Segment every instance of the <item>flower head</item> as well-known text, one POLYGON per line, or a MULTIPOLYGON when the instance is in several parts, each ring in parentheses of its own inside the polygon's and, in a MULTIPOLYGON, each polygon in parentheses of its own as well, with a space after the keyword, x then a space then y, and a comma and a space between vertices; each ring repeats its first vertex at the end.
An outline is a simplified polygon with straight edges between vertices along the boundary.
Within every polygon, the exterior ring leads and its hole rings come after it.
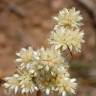
POLYGON ((33 51, 31 47, 27 48, 29 49, 22 48, 19 53, 16 53, 17 56, 21 58, 15 60, 18 62, 23 63, 27 63, 31 61, 32 59, 33 53, 32 55, 33 51))
POLYGON ((41 90, 47 94, 51 94, 49 93, 56 90, 56 79, 58 75, 59 74, 63 74, 65 76, 69 76, 68 70, 68 66, 67 63, 63 57, 62 57, 60 52, 54 49, 54 47, 50 47, 52 48, 46 48, 48 49, 41 48, 39 51, 39 58, 40 60, 38 66, 40 66, 40 65, 44 67, 41 67, 41 70, 38 70, 37 75, 38 79, 36 79, 37 85, 38 85, 40 90, 41 90))
POLYGON ((30 46, 28 49, 22 48, 19 53, 16 53, 16 54, 19 58, 16 59, 16 62, 20 64, 21 67, 30 67, 30 64, 32 64, 36 63, 36 59, 38 59, 38 56, 36 51, 34 51, 30 46))
POLYGON ((49 95, 50 93, 51 92, 55 89, 56 79, 57 76, 55 72, 54 74, 50 68, 47 72, 45 69, 42 69, 40 72, 39 70, 38 79, 36 79, 36 82, 39 88, 42 92, 44 92, 49 95))
POLYGON ((60 52, 56 50, 52 47, 50 48, 46 48, 48 49, 41 48, 39 52, 40 52, 40 57, 39 55, 40 61, 40 63, 46 66, 51 66, 49 67, 54 66, 61 64, 65 64, 65 61, 63 57, 62 57, 60 52))
POLYGON ((78 29, 72 30, 74 29, 69 29, 62 27, 57 27, 57 29, 52 32, 50 38, 49 39, 50 45, 51 43, 54 47, 55 46, 56 49, 62 48, 63 51, 67 49, 69 46, 70 51, 80 52, 81 50, 81 43, 84 43, 83 37, 84 35, 84 33, 78 29))
POLYGON ((6 84, 5 82, 3 86, 8 89, 9 93, 10 92, 14 91, 16 94, 19 88, 19 83, 18 79, 19 75, 17 74, 12 75, 14 76, 7 77, 5 78, 6 84))
POLYGON ((59 77, 58 75, 57 81, 57 85, 56 83, 58 91, 61 93, 63 94, 61 95, 63 95, 66 96, 64 95, 68 92, 69 93, 75 94, 75 90, 77 87, 76 79, 71 79, 68 77, 63 76, 65 75, 60 75, 59 77))
POLYGON ((36 75, 36 73, 32 72, 34 73, 30 73, 28 70, 24 69, 26 70, 18 70, 18 72, 12 76, 8 77, 5 78, 6 83, 4 83, 3 87, 4 85, 6 89, 7 88, 9 92, 15 91, 13 92, 17 93, 19 90, 22 94, 25 93, 31 93, 38 90, 38 89, 35 84, 34 81, 34 79, 36 75))
POLYGON ((19 76, 20 74, 19 79, 19 84, 21 91, 21 93, 33 93, 33 92, 38 90, 37 86, 35 85, 35 81, 36 73, 35 72, 31 73, 27 70, 21 70, 23 71, 19 71, 19 76))
POLYGON ((83 17, 80 15, 80 11, 76 11, 75 8, 69 9, 63 8, 65 9, 62 9, 56 17, 53 18, 56 20, 56 21, 58 25, 61 25, 65 27, 72 28, 76 28, 82 25, 81 20, 82 22, 83 17))

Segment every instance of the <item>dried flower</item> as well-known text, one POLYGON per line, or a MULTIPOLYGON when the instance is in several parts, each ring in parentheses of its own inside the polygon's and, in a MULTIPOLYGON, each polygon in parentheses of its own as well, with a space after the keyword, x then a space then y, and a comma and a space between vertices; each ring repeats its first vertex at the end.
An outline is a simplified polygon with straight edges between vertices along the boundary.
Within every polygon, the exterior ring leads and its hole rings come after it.
POLYGON ((58 26, 56 30, 55 28, 55 30, 51 32, 51 35, 49 39, 50 45, 51 43, 54 47, 55 46, 56 49, 61 48, 62 48, 63 51, 67 49, 69 46, 70 51, 80 52, 81 50, 81 43, 84 43, 83 37, 84 35, 84 33, 78 29, 72 30, 74 29, 67 29, 66 27, 66 29, 63 27, 59 27, 58 29, 58 26))
POLYGON ((61 25, 65 27, 72 28, 77 28, 81 26, 83 24, 81 22, 83 18, 80 14, 80 11, 76 11, 75 8, 69 9, 63 8, 65 9, 62 9, 56 17, 53 18, 56 20, 58 26, 59 24, 61 27, 61 25))

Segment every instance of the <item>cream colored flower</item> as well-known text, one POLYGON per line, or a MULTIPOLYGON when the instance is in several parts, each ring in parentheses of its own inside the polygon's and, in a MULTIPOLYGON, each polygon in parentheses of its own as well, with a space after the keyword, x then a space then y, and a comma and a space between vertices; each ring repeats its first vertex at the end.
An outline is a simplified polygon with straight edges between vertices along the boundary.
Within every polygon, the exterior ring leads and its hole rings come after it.
POLYGON ((26 94, 31 93, 32 93, 38 90, 38 89, 34 82, 36 82, 33 80, 35 80, 36 74, 35 72, 31 73, 26 70, 21 70, 23 71, 19 71, 19 76, 20 74, 19 80, 19 84, 21 91, 22 95, 24 93, 28 93, 26 94), (35 79, 33 79, 33 78, 34 78, 35 79))
POLYGON ((21 63, 25 63, 25 64, 31 61, 32 61, 33 54, 33 50, 30 46, 28 49, 22 48, 19 53, 16 53, 16 55, 20 58, 16 59, 16 61, 21 63))
POLYGON ((51 73, 54 74, 54 73, 59 75, 62 74, 66 77, 69 77, 70 75, 68 71, 69 69, 69 67, 67 63, 63 64, 60 64, 56 66, 53 67, 55 68, 53 68, 51 73))
POLYGON ((19 89, 19 79, 18 81, 19 75, 17 74, 12 75, 14 76, 7 77, 5 78, 6 84, 5 82, 3 86, 8 89, 9 92, 15 92, 15 95, 19 89))
POLYGON ((45 49, 44 48, 40 49, 40 62, 41 66, 43 66, 41 70, 39 70, 37 75, 38 79, 36 79, 37 85, 38 85, 40 90, 44 92, 45 92, 48 96, 51 92, 56 91, 56 79, 59 74, 63 74, 65 76, 69 77, 68 69, 68 65, 62 57, 60 53, 61 52, 59 52, 53 48, 49 48, 45 49))
POLYGON ((57 74, 52 72, 52 70, 50 67, 48 71, 45 71, 47 70, 43 68, 42 70, 37 73, 40 73, 36 76, 39 78, 36 79, 36 83, 41 91, 47 94, 47 95, 51 94, 49 93, 55 90, 56 82, 57 74))
POLYGON ((80 15, 80 11, 76 11, 75 8, 69 9, 64 8, 64 10, 63 8, 55 18, 54 16, 55 21, 56 19, 57 25, 61 25, 65 27, 72 28, 76 28, 82 25, 81 20, 82 22, 83 17, 80 15))
POLYGON ((58 75, 57 82, 57 87, 59 92, 63 94, 62 95, 66 96, 64 95, 68 92, 74 94, 75 94, 75 91, 77 87, 76 79, 71 79, 67 77, 63 76, 65 75, 60 75, 59 77, 58 75))
POLYGON ((40 61, 40 63, 46 66, 46 67, 49 66, 55 66, 61 64, 65 64, 64 58, 61 56, 60 52, 56 50, 52 47, 50 48, 46 48, 48 49, 41 48, 39 52, 40 52, 40 57, 39 55, 40 61))
POLYGON ((38 59, 38 56, 36 51, 34 51, 30 46, 28 49, 22 48, 19 53, 17 53, 15 54, 19 57, 16 59, 16 62, 20 64, 21 67, 28 67, 28 68, 32 65, 30 64, 36 63, 36 59, 38 59))
POLYGON ((81 50, 81 43, 84 43, 83 36, 84 38, 84 32, 83 32, 78 29, 72 30, 74 29, 69 29, 62 27, 57 27, 57 29, 56 29, 52 32, 50 37, 49 40, 50 44, 54 45, 56 49, 61 48, 62 48, 63 51, 67 49, 68 47, 70 50, 71 51, 80 52, 81 50))
POLYGON ((18 69, 17 73, 12 76, 8 77, 5 78, 6 84, 5 82, 3 86, 8 89, 9 92, 13 92, 17 93, 19 90, 22 94, 27 93, 28 94, 34 92, 38 90, 38 89, 34 82, 36 82, 32 79, 36 77, 36 73, 34 72, 32 73, 31 71, 31 73, 27 70, 26 69, 20 70, 18 69))

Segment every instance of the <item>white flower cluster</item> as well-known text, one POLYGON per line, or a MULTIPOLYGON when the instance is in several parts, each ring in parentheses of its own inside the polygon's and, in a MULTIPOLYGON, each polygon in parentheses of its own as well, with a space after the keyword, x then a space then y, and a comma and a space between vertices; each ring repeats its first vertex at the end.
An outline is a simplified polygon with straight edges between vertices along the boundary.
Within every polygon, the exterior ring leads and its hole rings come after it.
POLYGON ((62 52, 63 51, 67 49, 68 46, 70 50, 71 51, 75 50, 76 52, 80 52, 81 48, 81 43, 84 43, 83 36, 84 33, 79 30, 80 25, 81 27, 81 23, 82 17, 78 14, 81 12, 75 10, 74 8, 71 9, 64 9, 60 11, 57 17, 55 17, 57 23, 54 27, 49 39, 49 43, 53 45, 52 46, 48 48, 41 48, 36 51, 34 51, 30 46, 28 49, 22 48, 19 53, 17 53, 15 54, 19 57, 16 60, 17 65, 17 69, 15 74, 12 75, 14 76, 6 77, 5 80, 4 87, 8 89, 9 92, 13 92, 17 93, 18 91, 22 93, 22 94, 25 93, 27 94, 35 92, 39 90, 42 92, 46 93, 48 95, 51 93, 56 91, 63 96, 66 96, 67 93, 74 94, 75 94, 75 90, 77 86, 76 79, 70 77, 70 75, 68 71, 69 67, 67 62, 65 58, 62 56, 62 52), (60 48, 62 48, 62 51, 61 52, 60 48))
POLYGON ((80 11, 76 11, 75 8, 69 9, 66 8, 62 9, 60 12, 59 10, 59 14, 55 17, 54 18, 57 24, 57 25, 64 26, 70 28, 70 27, 77 28, 81 26, 82 25, 81 21, 83 20, 82 16, 80 15, 80 11))
POLYGON ((73 30, 75 29, 70 29, 63 27, 57 27, 56 25, 55 31, 54 29, 51 33, 51 35, 49 39, 49 43, 53 45, 55 48, 56 49, 60 49, 61 47, 63 52, 64 51, 69 47, 70 51, 79 52, 81 52, 81 43, 84 43, 83 37, 84 35, 83 31, 80 31, 80 29, 77 29, 73 30))
POLYGON ((81 44, 84 43, 83 36, 84 38, 84 33, 85 32, 81 31, 80 27, 82 24, 81 22, 83 18, 84 17, 80 16, 80 11, 75 11, 75 8, 69 9, 64 8, 64 9, 61 10, 57 16, 58 17, 54 17, 54 18, 56 22, 56 26, 55 24, 53 31, 52 29, 51 35, 49 39, 49 43, 53 45, 53 47, 54 45, 56 49, 62 48, 62 51, 64 51, 68 48, 71 50, 69 51, 80 52, 81 52, 81 44))

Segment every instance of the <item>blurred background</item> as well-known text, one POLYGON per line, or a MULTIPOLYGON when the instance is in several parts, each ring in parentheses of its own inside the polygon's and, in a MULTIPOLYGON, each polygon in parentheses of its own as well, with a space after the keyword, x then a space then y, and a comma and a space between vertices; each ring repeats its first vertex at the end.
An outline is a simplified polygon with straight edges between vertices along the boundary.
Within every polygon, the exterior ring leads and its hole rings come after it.
MULTIPOLYGON (((47 38, 48 38, 50 34, 50 30, 52 30, 54 23, 52 19, 52 17, 56 15, 60 9, 65 8, 63 7, 69 8, 74 7, 78 10, 80 10, 83 17, 84 17, 83 24, 84 22, 84 26, 81 28, 84 30, 85 34, 85 44, 83 44, 82 49, 82 53, 73 55, 73 59, 70 64, 70 69, 73 77, 76 77, 78 81, 78 87, 76 96, 96 96, 96 0, 0 0, 0 77, 2 78, 9 75, 13 74, 15 71, 16 66, 15 61, 16 56, 15 53, 19 51, 22 47, 26 47, 31 46, 35 49, 37 49, 41 47, 42 46, 48 47, 48 45, 47 38)), ((0 96, 11 96, 3 92, 5 91, 3 89, 3 88, 0 87, 0 96)), ((18 95, 16 96, 20 96, 22 95, 18 95)), ((15 95, 10 95, 13 96, 15 95)))

